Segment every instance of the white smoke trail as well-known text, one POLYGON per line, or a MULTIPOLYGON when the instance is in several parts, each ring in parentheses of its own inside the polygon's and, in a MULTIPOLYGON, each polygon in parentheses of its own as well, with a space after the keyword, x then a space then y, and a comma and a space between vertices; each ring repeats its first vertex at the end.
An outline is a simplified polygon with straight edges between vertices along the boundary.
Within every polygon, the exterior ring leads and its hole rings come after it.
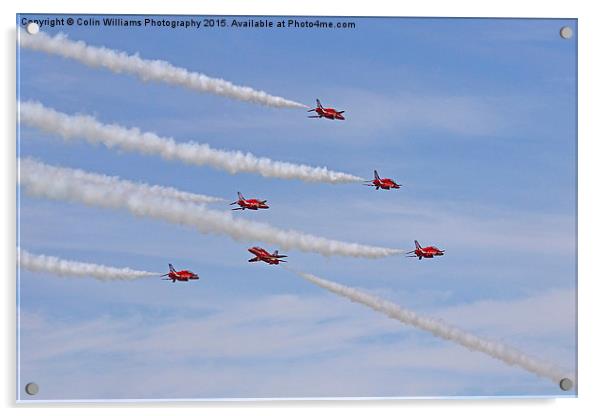
POLYGON ((479 351, 510 365, 516 365, 528 371, 550 379, 557 383, 566 378, 570 379, 566 372, 552 364, 544 362, 529 356, 515 348, 498 342, 482 338, 452 326, 439 319, 423 316, 385 300, 376 297, 346 286, 320 278, 314 275, 294 270, 285 266, 287 270, 294 272, 308 281, 341 296, 345 297, 354 302, 360 303, 388 316, 400 322, 428 332, 440 338, 448 340, 474 351, 479 351))
POLYGON ((208 165, 234 174, 242 172, 259 174, 263 176, 285 179, 298 179, 310 182, 338 183, 361 182, 362 178, 348 174, 329 170, 324 167, 316 167, 276 161, 248 153, 215 149, 206 144, 201 144, 194 142, 178 143, 172 138, 159 136, 151 132, 142 132, 137 128, 128 128, 113 124, 103 124, 91 116, 81 115, 69 115, 44 106, 37 102, 26 101, 20 103, 20 121, 46 132, 58 135, 67 140, 76 139, 84 139, 90 143, 96 144, 101 143, 109 148, 116 147, 124 150, 156 155, 168 160, 175 159, 186 163, 198 165, 208 165))
POLYGON ((225 234, 236 240, 260 241, 277 245, 280 249, 296 249, 307 252, 313 252, 328 256, 334 255, 370 258, 379 258, 387 256, 403 254, 403 250, 378 247, 332 240, 292 230, 283 230, 266 224, 233 217, 230 211, 224 212, 207 209, 204 205, 198 205, 133 190, 131 183, 124 185, 116 179, 110 186, 79 179, 77 175, 73 175, 71 170, 62 168, 44 169, 45 165, 26 159, 20 165, 19 181, 22 187, 31 195, 55 199, 82 203, 93 206, 117 209, 125 209, 136 215, 149 217, 195 228, 202 233, 225 234))
POLYGON ((116 176, 109 176, 87 172, 79 169, 63 168, 45 164, 29 159, 20 159, 21 169, 31 173, 32 175, 54 177, 57 175, 71 175, 75 180, 92 185, 116 187, 128 193, 139 193, 151 196, 174 199, 185 202, 197 203, 199 204, 225 202, 223 198, 192 193, 181 191, 175 188, 156 185, 152 185, 124 180, 116 176))
POLYGON ((128 268, 117 268, 91 263, 87 263, 67 260, 52 256, 40 255, 36 255, 20 248, 19 253, 19 266, 34 272, 44 272, 66 277, 92 277, 96 279, 105 281, 114 280, 133 280, 144 277, 157 276, 159 273, 135 270, 128 268))
POLYGON ((116 73, 125 73, 134 75, 145 81, 154 81, 182 87, 201 93, 210 93, 235 99, 278 108, 307 108, 306 105, 248 87, 236 85, 223 79, 213 78, 198 72, 192 72, 161 60, 149 60, 141 58, 136 54, 130 55, 124 52, 101 47, 91 46, 82 41, 69 40, 65 34, 60 33, 52 37, 42 32, 35 35, 30 35, 20 29, 19 34, 20 46, 26 48, 75 60, 91 67, 104 68, 116 73))

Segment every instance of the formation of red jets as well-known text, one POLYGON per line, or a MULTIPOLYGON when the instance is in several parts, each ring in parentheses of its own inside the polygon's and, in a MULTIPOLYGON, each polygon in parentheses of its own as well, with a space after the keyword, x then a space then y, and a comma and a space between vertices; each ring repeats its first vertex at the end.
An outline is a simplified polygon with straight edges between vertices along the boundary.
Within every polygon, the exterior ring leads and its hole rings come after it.
MULTIPOLYGON (((255 246, 248 249, 249 252, 255 256, 247 261, 250 262, 264 262, 271 265, 277 265, 282 262, 287 262, 281 259, 289 256, 280 254, 276 249, 271 255, 268 251, 260 247, 255 246)), ((231 210, 251 210, 268 209, 267 200, 251 199, 245 199, 242 194, 238 191, 238 200, 229 204, 239 206, 231 210)), ((441 250, 434 246, 423 247, 415 240, 415 249, 406 253, 406 257, 417 257, 420 261, 423 258, 431 258, 444 255, 445 250, 441 250)), ((317 106, 307 112, 315 112, 317 115, 307 116, 310 118, 324 118, 332 120, 346 120, 342 114, 346 111, 339 111, 333 108, 327 108, 323 107, 319 99, 316 99, 317 106)), ((364 185, 374 187, 376 191, 381 189, 385 190, 398 189, 402 186, 390 178, 381 178, 376 170, 374 170, 374 179, 365 181, 364 185)), ((168 276, 165 280, 179 281, 199 280, 199 276, 192 272, 187 270, 176 271, 173 266, 169 263, 169 272, 161 277, 168 276)))

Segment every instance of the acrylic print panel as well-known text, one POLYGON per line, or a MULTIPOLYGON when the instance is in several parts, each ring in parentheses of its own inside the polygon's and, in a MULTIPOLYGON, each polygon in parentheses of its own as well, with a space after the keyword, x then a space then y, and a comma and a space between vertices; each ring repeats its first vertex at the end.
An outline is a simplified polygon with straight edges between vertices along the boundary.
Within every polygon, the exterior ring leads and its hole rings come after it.
POLYGON ((577 20, 565 19, 493 19, 302 17, 36 15, 17 15, 18 53, 18 400, 25 401, 175 400, 273 398, 576 396, 576 88, 577 20))

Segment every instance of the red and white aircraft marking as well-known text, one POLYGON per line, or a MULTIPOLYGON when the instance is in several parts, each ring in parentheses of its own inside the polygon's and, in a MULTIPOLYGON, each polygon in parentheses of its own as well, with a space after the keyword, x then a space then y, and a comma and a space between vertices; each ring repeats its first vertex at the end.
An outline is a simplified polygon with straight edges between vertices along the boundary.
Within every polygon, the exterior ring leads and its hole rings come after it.
POLYGON ((172 280, 175 284, 175 280, 180 281, 199 280, 199 276, 191 271, 186 270, 176 271, 172 264, 169 264, 169 273, 163 275, 160 277, 168 276, 168 278, 161 280, 172 280))
POLYGON ((247 262, 253 262, 262 261, 272 265, 277 265, 281 262, 287 262, 281 259, 288 256, 284 255, 280 255, 277 250, 271 254, 263 248, 259 247, 253 247, 248 249, 249 252, 256 256, 247 262))
POLYGON ((434 246, 421 247, 421 246, 417 240, 415 240, 415 245, 416 249, 408 252, 406 257, 418 257, 420 261, 423 258, 432 258, 436 256, 443 256, 445 251, 446 250, 441 250, 434 246), (412 253, 414 255, 408 255, 412 253))
POLYGON ((345 118, 342 114, 346 111, 338 111, 333 108, 324 108, 321 103, 319 99, 316 99, 317 107, 307 111, 310 112, 316 112, 317 115, 312 116, 308 116, 308 118, 326 118, 332 120, 345 120, 345 118))
POLYGON ((229 204, 234 205, 238 204, 239 206, 238 208, 234 208, 231 210, 242 210, 249 209, 254 210, 263 209, 267 209, 270 207, 266 204, 267 200, 249 199, 245 199, 242 194, 238 191, 238 200, 229 204))
POLYGON ((393 189, 399 189, 400 185, 396 183, 393 179, 385 178, 381 179, 378 174, 379 173, 374 169, 374 180, 365 181, 364 185, 369 186, 374 186, 375 190, 382 189, 388 190, 393 189))

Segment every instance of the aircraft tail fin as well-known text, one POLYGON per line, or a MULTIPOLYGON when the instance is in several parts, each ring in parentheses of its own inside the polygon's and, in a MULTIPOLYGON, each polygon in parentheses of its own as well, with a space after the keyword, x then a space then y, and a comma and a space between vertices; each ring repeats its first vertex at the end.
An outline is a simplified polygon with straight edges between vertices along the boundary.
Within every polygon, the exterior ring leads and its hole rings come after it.
POLYGON ((172 264, 170 262, 169 267, 170 272, 175 272, 175 270, 172 264))
POLYGON ((413 241, 415 242, 416 249, 421 249, 421 247, 418 241, 417 240, 413 241))
POLYGON ((244 200, 244 196, 239 192, 237 192, 238 198, 240 200, 244 200))
POLYGON ((376 180, 380 180, 380 178, 378 174, 377 170, 374 170, 374 179, 376 180))
POLYGON ((317 107, 319 108, 323 108, 323 107, 319 99, 316 99, 317 107))

